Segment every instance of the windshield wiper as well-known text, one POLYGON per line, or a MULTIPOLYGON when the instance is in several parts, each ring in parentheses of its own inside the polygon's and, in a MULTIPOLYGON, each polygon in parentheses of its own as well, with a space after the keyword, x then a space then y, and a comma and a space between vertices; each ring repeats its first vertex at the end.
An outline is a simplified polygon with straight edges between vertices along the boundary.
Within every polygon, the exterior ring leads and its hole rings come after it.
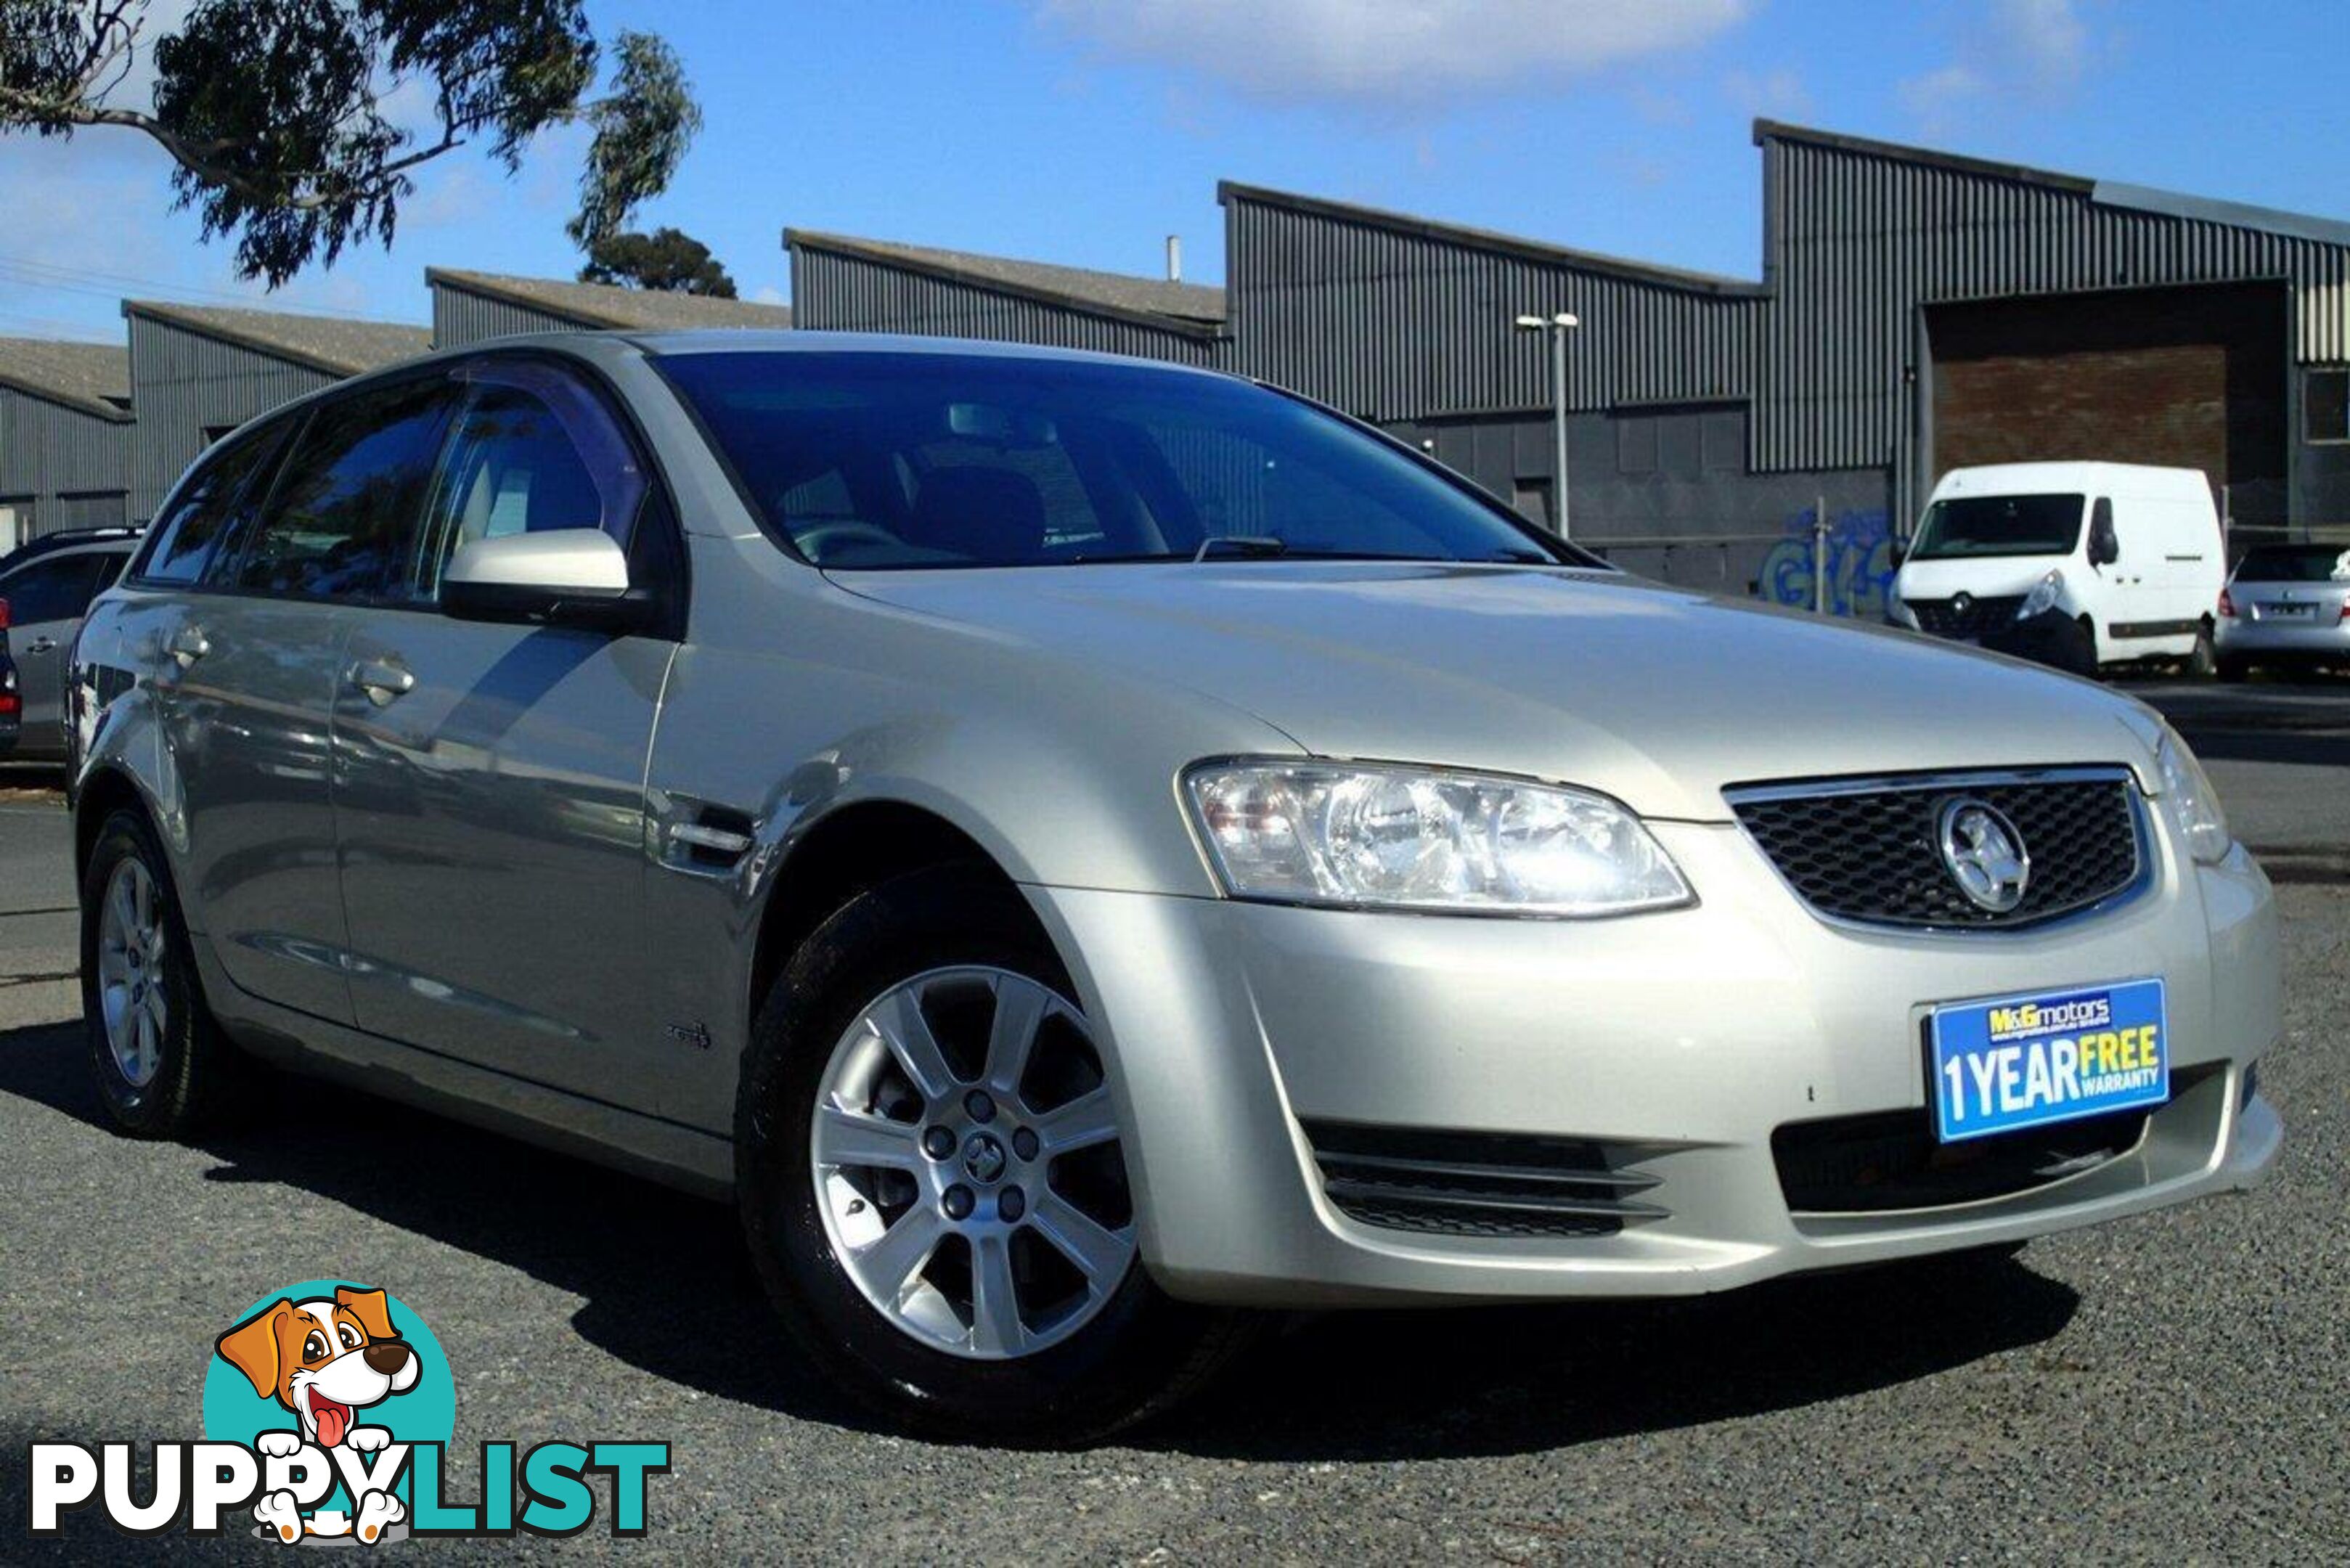
POLYGON ((1221 551, 1251 557, 1270 558, 1285 555, 1289 547, 1286 541, 1273 535, 1212 535, 1204 539, 1191 558, 1192 564, 1203 563, 1214 553, 1221 551))

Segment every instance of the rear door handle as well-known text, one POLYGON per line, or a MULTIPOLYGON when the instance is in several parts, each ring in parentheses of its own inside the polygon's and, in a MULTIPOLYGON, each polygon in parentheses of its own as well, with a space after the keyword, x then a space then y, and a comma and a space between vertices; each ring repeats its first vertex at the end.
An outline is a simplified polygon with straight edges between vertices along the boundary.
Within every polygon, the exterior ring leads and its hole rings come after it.
POLYGON ((351 681, 378 707, 384 706, 411 690, 416 682, 413 673, 390 659, 369 659, 357 662, 350 673, 351 681))
POLYGON ((174 633, 167 644, 166 650, 184 670, 211 652, 211 643, 201 630, 192 627, 184 627, 174 633))
POLYGON ((26 646, 26 654, 47 654, 54 651, 59 646, 54 639, 47 636, 41 636, 31 640, 26 646))

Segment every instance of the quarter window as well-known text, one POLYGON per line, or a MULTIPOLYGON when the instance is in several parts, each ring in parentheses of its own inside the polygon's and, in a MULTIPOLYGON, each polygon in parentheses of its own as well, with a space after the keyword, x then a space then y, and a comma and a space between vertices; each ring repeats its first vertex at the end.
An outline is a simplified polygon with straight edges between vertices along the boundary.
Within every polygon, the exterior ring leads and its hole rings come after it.
POLYGON ((314 413, 269 500, 267 512, 237 568, 236 587, 290 597, 370 599, 383 596, 411 542, 452 400, 451 384, 435 377, 370 389, 322 405, 314 413))
POLYGON ((163 583, 192 583, 200 579, 216 550, 258 502, 272 459, 282 445, 283 429, 267 430, 216 457, 182 487, 151 532, 153 541, 139 574, 143 579, 163 583))
POLYGON ((436 597, 441 575, 459 549, 479 540, 519 534, 599 528, 627 548, 648 484, 628 441, 592 393, 547 366, 518 364, 477 368, 440 467, 419 548, 403 576, 402 596, 425 602, 436 597))

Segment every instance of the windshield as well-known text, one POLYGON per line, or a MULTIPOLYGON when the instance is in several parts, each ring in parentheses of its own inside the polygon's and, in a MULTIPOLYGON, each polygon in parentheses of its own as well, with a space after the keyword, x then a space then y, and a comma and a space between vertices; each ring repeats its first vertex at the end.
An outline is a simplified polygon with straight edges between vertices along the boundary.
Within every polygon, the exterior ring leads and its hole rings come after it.
POLYGON ((2350 548, 2338 544, 2323 545, 2261 546, 2248 551, 2234 574, 2235 580, 2244 582, 2281 583, 2285 582, 2317 583, 2350 581, 2350 548))
POLYGON ((693 408, 769 525, 816 565, 847 569, 1060 565, 1118 560, 1297 557, 1589 563, 1401 452, 1296 400, 1235 379, 1139 365, 947 353, 722 351, 662 357, 656 362, 693 408))
POLYGON ((1909 555, 1912 559, 2070 555, 2077 542, 2085 498, 2080 494, 2024 494, 1950 498, 1935 502, 1928 510, 1909 555))

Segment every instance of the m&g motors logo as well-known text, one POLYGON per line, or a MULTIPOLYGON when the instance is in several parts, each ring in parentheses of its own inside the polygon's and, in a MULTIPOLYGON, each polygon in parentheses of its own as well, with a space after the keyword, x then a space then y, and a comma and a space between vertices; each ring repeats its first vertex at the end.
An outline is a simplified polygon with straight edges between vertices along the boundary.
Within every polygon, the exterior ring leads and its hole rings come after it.
POLYGON ((135 1472, 133 1441, 32 1444, 29 1490, 33 1534, 55 1533, 68 1512, 95 1506, 111 1523, 135 1534, 245 1532, 286 1544, 380 1544, 414 1536, 575 1535, 592 1523, 598 1502, 585 1478, 592 1470, 610 1475, 614 1535, 644 1533, 648 1477, 669 1470, 667 1443, 545 1441, 525 1450, 510 1440, 483 1443, 479 1501, 449 1498, 442 1459, 454 1429, 453 1378, 437 1341, 413 1311, 381 1290, 347 1282, 311 1280, 264 1297, 213 1339, 203 1392, 203 1440, 152 1439, 151 1481, 135 1472))

